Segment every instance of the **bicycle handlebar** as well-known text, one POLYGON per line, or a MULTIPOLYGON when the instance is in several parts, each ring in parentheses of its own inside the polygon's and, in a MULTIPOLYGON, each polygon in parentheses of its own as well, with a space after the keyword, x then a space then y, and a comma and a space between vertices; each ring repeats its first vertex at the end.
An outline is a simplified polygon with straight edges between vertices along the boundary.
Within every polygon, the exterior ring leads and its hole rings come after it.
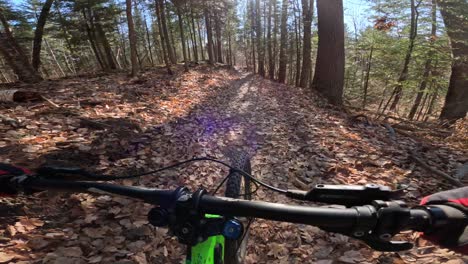
MULTIPOLYGON (((401 243, 389 242, 388 239, 397 233, 404 230, 425 231, 441 223, 438 218, 443 218, 436 206, 412 209, 401 207, 398 204, 380 201, 372 205, 355 206, 350 208, 331 208, 290 205, 258 201, 252 201, 212 196, 199 191, 190 194, 185 187, 180 187, 175 190, 163 190, 94 182, 80 181, 52 180, 26 176, 15 177, 13 181, 16 188, 40 190, 53 190, 96 193, 103 194, 116 194, 138 199, 144 202, 168 209, 174 208, 176 204, 182 201, 194 200, 192 208, 198 215, 213 214, 227 216, 250 217, 279 221, 304 224, 316 226, 325 230, 344 234, 362 240, 376 250, 389 251, 404 250, 413 247, 410 243, 401 243)), ((449 223, 448 219, 441 219, 449 223)))

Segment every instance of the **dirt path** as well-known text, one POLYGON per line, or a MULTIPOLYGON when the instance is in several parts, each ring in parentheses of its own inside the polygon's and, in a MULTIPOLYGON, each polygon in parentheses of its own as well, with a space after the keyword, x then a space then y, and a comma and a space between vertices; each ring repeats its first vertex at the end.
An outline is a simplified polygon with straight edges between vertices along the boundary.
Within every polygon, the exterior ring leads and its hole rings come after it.
MULTIPOLYGON (((22 117, 24 127, 11 132, 11 128, 1 127, 5 131, 0 159, 16 163, 65 163, 105 172, 120 174, 146 170, 196 156, 211 156, 224 159, 223 153, 230 147, 242 148, 252 156, 252 163, 255 176, 275 186, 304 189, 317 183, 350 184, 372 182, 396 187, 400 185, 409 186, 406 197, 410 203, 422 195, 435 189, 438 183, 423 177, 408 160, 407 150, 417 146, 414 140, 398 136, 392 140, 385 128, 367 123, 351 121, 345 114, 328 107, 316 96, 295 88, 264 80, 253 75, 230 70, 199 67, 184 75, 166 77, 158 73, 148 72, 137 82, 121 76, 89 78, 85 85, 77 79, 59 81, 47 87, 50 95, 69 112, 52 110, 46 106, 24 105, 15 108, 0 106, 0 114, 22 117), (92 107, 77 106, 76 97, 98 103, 92 107)), ((21 198, 13 201, 22 205, 29 204, 23 211, 12 205, 0 226, 0 250, 15 257, 11 260, 27 263, 179 263, 185 250, 172 238, 166 235, 166 229, 149 227, 145 217, 149 206, 118 197, 94 196, 83 194, 65 195, 39 194, 32 198, 21 198)), ((430 245, 413 235, 406 235, 405 239, 415 242, 420 248, 401 253, 375 253, 356 241, 340 235, 326 233, 313 227, 257 220, 252 227, 246 263, 442 263, 451 260, 450 264, 463 263, 458 256, 430 245)), ((182 185, 212 188, 226 171, 213 164, 198 163, 159 175, 122 183, 163 188, 182 185)), ((269 191, 260 190, 254 199, 287 203, 295 203, 269 191)), ((440 148, 440 156, 450 153, 456 156, 460 152, 440 148)), ((447 170, 453 169, 456 164, 449 160, 447 170)))

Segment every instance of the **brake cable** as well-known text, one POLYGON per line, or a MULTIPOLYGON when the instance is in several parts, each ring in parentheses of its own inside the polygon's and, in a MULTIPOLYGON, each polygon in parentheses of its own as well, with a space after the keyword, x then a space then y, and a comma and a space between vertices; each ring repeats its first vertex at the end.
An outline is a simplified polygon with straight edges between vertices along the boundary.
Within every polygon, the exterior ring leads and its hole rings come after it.
MULTIPOLYGON (((234 167, 225 162, 213 158, 207 157, 200 157, 198 158, 194 158, 182 161, 165 167, 150 171, 138 174, 119 176, 114 176, 94 174, 87 172, 83 170, 75 171, 74 174, 78 174, 86 177, 93 180, 102 181, 120 180, 125 179, 137 178, 157 173, 178 167, 188 163, 202 161, 209 161, 223 165, 228 168, 232 170, 232 172, 236 172, 248 178, 253 182, 266 188, 279 193, 285 194, 289 191, 283 189, 277 188, 259 180, 250 174, 240 169, 234 167)), ((67 169, 62 172, 67 174, 67 169)), ((40 174, 46 174, 45 172, 40 174)), ((52 167, 52 172, 54 171, 52 167)), ((226 177, 224 181, 227 179, 226 177)))

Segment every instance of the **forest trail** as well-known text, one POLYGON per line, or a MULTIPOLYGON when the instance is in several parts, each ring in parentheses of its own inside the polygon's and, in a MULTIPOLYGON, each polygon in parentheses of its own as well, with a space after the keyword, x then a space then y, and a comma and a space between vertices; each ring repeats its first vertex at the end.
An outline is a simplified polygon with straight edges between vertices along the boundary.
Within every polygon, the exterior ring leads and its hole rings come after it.
MULTIPOLYGON (((430 177, 409 160, 408 151, 419 147, 421 142, 399 135, 390 135, 386 127, 360 120, 354 120, 347 115, 330 107, 319 97, 309 92, 263 79, 257 76, 220 67, 214 69, 199 65, 188 73, 168 77, 159 71, 146 72, 138 80, 117 74, 92 77, 86 79, 74 78, 52 81, 36 88, 47 94, 62 108, 56 109, 41 103, 25 103, 14 106, 0 104, 0 115, 18 119, 20 127, 0 124, 0 159, 13 163, 37 166, 44 163, 63 163, 118 175, 149 170, 193 157, 208 156, 225 159, 223 153, 230 147, 242 148, 251 155, 254 175, 276 187, 305 189, 317 183, 343 184, 372 183, 408 187, 405 199, 410 203, 416 203, 421 196, 435 191, 441 182, 430 177)), ((1 250, 15 261, 40 261, 44 263, 179 263, 185 251, 174 238, 167 236, 165 229, 149 227, 145 216, 150 207, 127 199, 109 196, 38 194, 31 198, 22 198, 2 209, 11 216, 0 224, 1 250)), ((374 252, 357 241, 340 235, 326 233, 313 227, 256 220, 252 227, 246 263, 446 263, 464 263, 459 255, 435 247, 414 235, 403 235, 420 246, 410 251, 398 253, 374 252)), ((122 184, 151 186, 160 188, 186 185, 194 189, 200 185, 212 189, 227 171, 209 163, 196 164, 135 181, 125 180, 122 184)), ((461 161, 454 158, 463 156, 463 150, 439 146, 433 142, 437 149, 422 153, 428 162, 451 174, 461 161)), ((294 204, 282 196, 260 189, 254 199, 294 204)))

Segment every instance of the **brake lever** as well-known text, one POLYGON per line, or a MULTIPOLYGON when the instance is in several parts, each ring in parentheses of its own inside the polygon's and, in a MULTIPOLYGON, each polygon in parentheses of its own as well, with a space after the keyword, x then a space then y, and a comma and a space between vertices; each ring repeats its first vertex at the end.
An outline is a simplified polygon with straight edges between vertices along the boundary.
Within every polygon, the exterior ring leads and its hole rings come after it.
POLYGON ((369 204, 375 200, 379 200, 388 201, 399 197, 403 194, 403 190, 394 191, 389 187, 377 184, 355 185, 333 185, 317 184, 310 191, 294 190, 288 190, 286 196, 296 199, 331 204, 343 205, 348 207, 369 204))
POLYGON ((408 250, 412 248, 413 248, 413 244, 409 242, 405 241, 389 241, 370 235, 371 236, 359 237, 353 237, 358 239, 362 241, 367 244, 367 245, 373 249, 378 251, 391 252, 401 251, 408 250))

